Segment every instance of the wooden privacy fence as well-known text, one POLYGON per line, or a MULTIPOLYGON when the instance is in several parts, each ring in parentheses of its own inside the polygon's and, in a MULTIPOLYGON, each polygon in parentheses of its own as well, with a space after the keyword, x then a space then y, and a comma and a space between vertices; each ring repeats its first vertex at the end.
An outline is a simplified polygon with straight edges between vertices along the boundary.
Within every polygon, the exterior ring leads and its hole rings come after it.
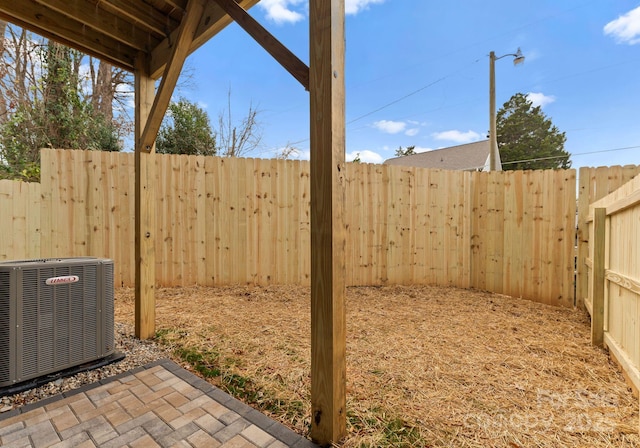
POLYGON ((597 345, 605 345, 621 365, 636 390, 640 389, 640 177, 639 175, 618 190, 591 205, 587 219, 589 236, 589 256, 587 260, 588 294, 584 301, 592 320, 592 342, 597 345))
POLYGON ((586 167, 580 168, 579 173, 578 200, 577 235, 576 298, 576 306, 584 308, 584 300, 588 292, 588 282, 585 261, 588 256, 589 235, 586 221, 589 214, 589 206, 596 201, 605 197, 635 177, 640 171, 640 165, 629 165, 625 166, 601 167, 596 168, 586 167))
POLYGON ((41 185, 37 183, 29 183, 4 180, 0 180, 0 260, 7 259, 20 259, 39 256, 40 252, 41 232, 41 185))
MULTIPOLYGON (((573 306, 576 197, 575 170, 490 173, 443 171, 370 164, 346 164, 347 285, 426 284, 472 287, 553 304, 573 306)), ((156 257, 157 282, 162 285, 254 283, 260 285, 272 283, 308 284, 310 268, 309 163, 297 161, 156 155, 156 257)), ((116 285, 134 285, 134 158, 132 154, 87 151, 43 150, 40 193, 29 196, 28 214, 12 203, 25 200, 26 196, 0 197, 3 214, 0 259, 81 256, 104 256, 116 260, 116 285), (15 209, 21 224, 7 218, 9 209, 15 209), (13 237, 26 240, 23 244, 6 244, 13 237)))

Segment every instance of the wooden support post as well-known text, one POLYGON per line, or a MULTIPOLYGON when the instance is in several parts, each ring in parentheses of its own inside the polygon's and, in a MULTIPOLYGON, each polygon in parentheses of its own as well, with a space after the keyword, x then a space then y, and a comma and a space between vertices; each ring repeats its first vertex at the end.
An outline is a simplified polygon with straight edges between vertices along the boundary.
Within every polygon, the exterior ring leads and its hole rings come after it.
POLYGON ((140 137, 140 149, 149 153, 155 141, 163 119, 169 104, 180 74, 196 32, 198 24, 201 19, 204 7, 203 0, 189 0, 185 16, 182 21, 176 41, 173 46, 168 62, 165 68, 159 88, 150 110, 140 137))
POLYGON ((310 166, 311 200, 311 399, 312 408, 311 438, 318 443, 324 445, 337 442, 346 435, 346 323, 344 302, 345 294, 345 260, 346 230, 344 226, 345 190, 345 153, 344 0, 309 0, 310 32, 310 135, 311 155, 310 166))
POLYGON ((604 334, 604 307, 606 258, 605 260, 606 240, 606 208, 594 208, 594 231, 593 248, 592 289, 593 293, 592 302, 591 325, 591 339, 592 345, 599 346, 603 346, 604 334))
POLYGON ((153 103, 155 94, 155 84, 153 79, 148 76, 147 62, 144 55, 140 55, 136 62, 137 68, 135 73, 135 227, 135 333, 137 338, 146 339, 153 337, 155 333, 155 250, 154 246, 155 236, 155 145, 152 145, 150 153, 143 149, 141 137, 153 103))

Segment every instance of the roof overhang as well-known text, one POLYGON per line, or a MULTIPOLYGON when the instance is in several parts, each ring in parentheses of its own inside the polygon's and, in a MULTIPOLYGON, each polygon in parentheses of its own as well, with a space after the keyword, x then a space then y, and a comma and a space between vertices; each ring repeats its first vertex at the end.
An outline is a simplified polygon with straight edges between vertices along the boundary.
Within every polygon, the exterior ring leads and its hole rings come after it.
MULTIPOLYGON (((0 19, 20 26, 45 37, 50 38, 129 71, 134 72, 136 59, 142 52, 149 64, 148 71, 155 80, 160 77, 171 55, 171 49, 178 36, 180 25, 186 13, 188 0, 0 0, 0 19)), ((207 1, 198 22, 193 40, 188 50, 189 55, 232 22, 231 18, 216 1, 207 1)), ((254 5, 260 0, 239 0, 238 4, 246 10, 254 5)))

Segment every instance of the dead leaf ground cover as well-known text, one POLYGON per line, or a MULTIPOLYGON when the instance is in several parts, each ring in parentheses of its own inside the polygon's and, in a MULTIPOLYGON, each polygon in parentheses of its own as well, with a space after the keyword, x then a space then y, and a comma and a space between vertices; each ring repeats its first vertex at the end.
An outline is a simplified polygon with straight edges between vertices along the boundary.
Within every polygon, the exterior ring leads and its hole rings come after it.
MULTIPOLYGON (((348 435, 342 446, 569 447, 640 447, 638 432, 638 400, 632 395, 621 374, 605 352, 589 345, 589 321, 582 311, 557 308, 488 293, 458 289, 415 286, 347 288, 347 349, 348 435)), ((211 381, 302 434, 308 434, 310 419, 310 289, 296 286, 239 286, 218 288, 195 287, 157 290, 157 339, 173 348, 175 359, 211 381)), ((133 290, 119 289, 116 294, 116 320, 133 325, 133 290)))

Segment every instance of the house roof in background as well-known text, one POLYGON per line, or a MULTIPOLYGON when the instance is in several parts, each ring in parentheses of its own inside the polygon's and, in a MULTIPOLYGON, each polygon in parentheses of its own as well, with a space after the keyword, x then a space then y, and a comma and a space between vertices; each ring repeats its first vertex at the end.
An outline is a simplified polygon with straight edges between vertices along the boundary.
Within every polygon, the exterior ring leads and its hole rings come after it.
POLYGON ((386 160, 384 164, 453 170, 479 170, 487 167, 490 148, 489 140, 483 140, 477 142, 424 152, 412 155, 398 157, 386 160))

